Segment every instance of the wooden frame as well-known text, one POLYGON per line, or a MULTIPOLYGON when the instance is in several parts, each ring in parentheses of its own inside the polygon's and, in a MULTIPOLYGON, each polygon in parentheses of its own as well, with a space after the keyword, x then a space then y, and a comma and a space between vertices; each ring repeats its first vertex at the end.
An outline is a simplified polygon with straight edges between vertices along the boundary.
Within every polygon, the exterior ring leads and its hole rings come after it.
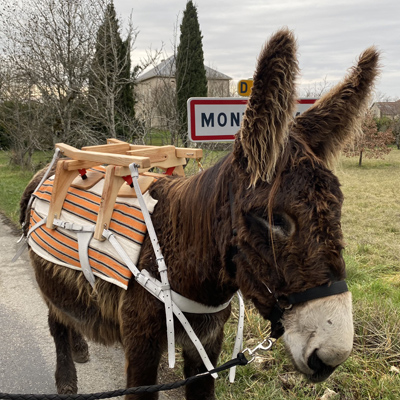
POLYGON ((95 229, 94 238, 98 240, 103 240, 102 231, 109 226, 115 202, 118 196, 127 197, 135 197, 135 190, 128 185, 123 185, 126 181, 122 178, 130 175, 129 164, 137 163, 140 174, 139 182, 142 192, 146 191, 155 179, 166 175, 149 172, 150 169, 156 167, 165 171, 174 168, 174 175, 184 176, 184 166, 186 162, 186 158, 201 159, 203 155, 202 149, 178 148, 171 146, 158 146, 134 145, 115 139, 108 139, 106 145, 88 146, 84 147, 80 150, 63 143, 55 144, 62 154, 71 159, 60 159, 57 164, 48 218, 46 225, 49 229, 54 229, 53 218, 60 218, 62 207, 69 188, 71 186, 87 189, 91 187, 104 177, 105 181, 101 198, 100 207, 95 229), (80 170, 85 170, 97 166, 107 164, 105 175, 93 173, 89 174, 88 179, 79 181, 80 170))

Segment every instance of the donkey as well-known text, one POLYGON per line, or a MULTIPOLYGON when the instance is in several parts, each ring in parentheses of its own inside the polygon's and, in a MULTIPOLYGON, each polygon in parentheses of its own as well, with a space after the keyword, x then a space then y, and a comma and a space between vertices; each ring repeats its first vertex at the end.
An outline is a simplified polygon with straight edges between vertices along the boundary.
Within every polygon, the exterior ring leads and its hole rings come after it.
MULTIPOLYGON (((296 77, 298 73, 296 41, 291 31, 283 28, 272 36, 261 52, 254 76, 254 84, 241 127, 237 134, 232 153, 210 168, 192 177, 166 177, 158 180, 150 186, 150 195, 158 201, 152 219, 167 266, 170 285, 179 294, 204 305, 215 307, 228 302, 239 288, 245 298, 252 301, 262 316, 272 321, 274 336, 282 334, 286 349, 296 369, 314 382, 325 380, 352 352, 353 332, 351 292, 329 290, 345 280, 345 265, 342 255, 344 246, 340 222, 343 197, 339 182, 331 168, 343 145, 358 130, 360 116, 367 103, 374 80, 378 73, 378 52, 373 48, 367 49, 345 79, 304 113, 293 119, 296 100, 296 77)), ((74 361, 83 362, 88 359, 88 348, 84 337, 108 345, 121 341, 125 352, 128 387, 156 384, 159 361, 167 346, 166 321, 163 304, 132 280, 126 291, 98 278, 94 291, 81 272, 49 263, 30 250, 30 256, 40 290, 49 309, 48 322, 56 346, 57 362, 55 377, 58 393, 77 393, 77 379, 74 361)), ((186 314, 214 366, 221 351, 224 325, 230 314, 230 306, 214 314, 186 314)), ((176 337, 182 347, 185 377, 206 371, 200 357, 180 324, 175 321, 176 337)), ((186 398, 194 400, 214 399, 214 379, 208 376, 186 387, 186 398)), ((159 275, 150 240, 146 236, 137 268, 148 270, 155 278, 159 275)), ((39 173, 28 186, 21 201, 21 222, 29 219, 28 200, 40 177, 39 173)), ((137 399, 157 399, 157 394, 142 394, 129 397, 137 399)))

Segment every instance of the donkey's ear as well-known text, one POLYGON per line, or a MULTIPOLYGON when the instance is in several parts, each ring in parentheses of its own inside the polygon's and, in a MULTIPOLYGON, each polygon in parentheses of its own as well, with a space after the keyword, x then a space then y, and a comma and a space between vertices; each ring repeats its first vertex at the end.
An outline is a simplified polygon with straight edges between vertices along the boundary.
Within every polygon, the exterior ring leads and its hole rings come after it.
POLYGON ((243 119, 241 128, 236 141, 234 154, 236 159, 240 157, 239 154, 245 156, 245 160, 238 160, 245 168, 250 178, 251 185, 255 185, 259 179, 263 181, 271 181, 275 171, 276 164, 286 143, 288 135, 288 123, 292 116, 295 106, 295 82, 298 71, 298 65, 296 55, 297 46, 293 33, 286 29, 283 29, 274 34, 261 52, 254 76, 252 90, 243 119))
POLYGON ((364 52, 360 57, 357 65, 353 67, 346 78, 318 101, 309 109, 295 119, 293 131, 301 135, 319 158, 329 165, 336 159, 344 145, 356 135, 361 132, 362 117, 366 110, 375 79, 379 71, 378 59, 380 53, 372 46, 364 52))

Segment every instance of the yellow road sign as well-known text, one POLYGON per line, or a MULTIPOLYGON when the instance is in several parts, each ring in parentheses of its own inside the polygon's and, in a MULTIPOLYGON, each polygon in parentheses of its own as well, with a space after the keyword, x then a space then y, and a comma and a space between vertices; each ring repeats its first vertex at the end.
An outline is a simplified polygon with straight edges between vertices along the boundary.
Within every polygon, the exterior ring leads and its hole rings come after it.
POLYGON ((253 84, 253 80, 240 80, 237 87, 238 93, 241 96, 246 96, 246 97, 250 95, 253 84))

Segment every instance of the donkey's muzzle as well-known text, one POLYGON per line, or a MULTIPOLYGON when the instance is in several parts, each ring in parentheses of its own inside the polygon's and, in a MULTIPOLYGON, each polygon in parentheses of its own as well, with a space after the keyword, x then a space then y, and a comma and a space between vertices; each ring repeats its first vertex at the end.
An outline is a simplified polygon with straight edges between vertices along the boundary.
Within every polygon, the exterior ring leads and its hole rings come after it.
POLYGON ((328 366, 318 357, 316 348, 310 356, 307 363, 309 368, 315 372, 307 377, 314 383, 321 382, 328 378, 332 374, 336 367, 328 366))

